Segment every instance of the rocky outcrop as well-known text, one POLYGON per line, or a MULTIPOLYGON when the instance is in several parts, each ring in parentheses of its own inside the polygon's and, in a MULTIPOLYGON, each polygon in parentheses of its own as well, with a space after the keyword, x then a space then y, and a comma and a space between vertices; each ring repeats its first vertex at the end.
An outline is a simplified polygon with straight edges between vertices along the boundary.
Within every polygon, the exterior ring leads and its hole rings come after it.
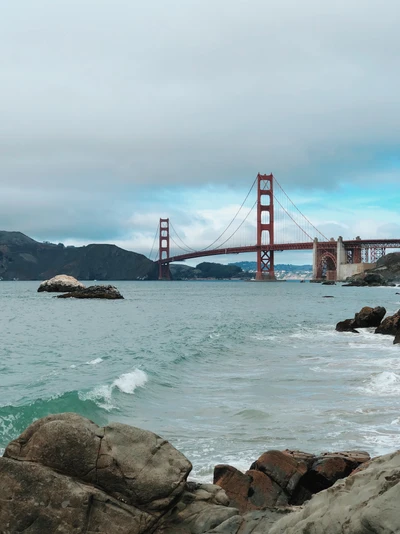
POLYGON ((76 292, 74 291, 85 289, 85 286, 74 277, 63 274, 54 277, 41 283, 37 291, 40 292, 76 292))
POLYGON ((386 313, 386 309, 384 307, 380 306, 374 308, 365 306, 359 311, 361 312, 356 313, 354 318, 355 326, 359 328, 370 327, 378 327, 381 323, 386 313))
POLYGON ((358 286, 378 286, 395 285, 396 283, 400 283, 400 252, 394 252, 384 256, 378 260, 374 268, 353 276, 348 279, 348 283, 343 285, 358 286))
POLYGON ((59 414, 49 416, 35 422, 18 438, 9 444, 0 460, 0 474, 2 493, 2 505, 0 509, 0 523, 9 532, 21 532, 29 527, 29 532, 92 532, 141 534, 152 530, 166 513, 171 510, 185 489, 186 479, 191 469, 191 463, 167 442, 153 433, 125 425, 114 423, 102 428, 77 414, 59 414))
POLYGON ((57 298, 67 298, 90 299, 110 299, 108 300, 122 299, 124 298, 115 286, 109 285, 98 285, 94 286, 90 286, 86 288, 76 290, 72 292, 67 293, 57 296, 57 298))
POLYGON ((400 451, 374 459, 356 472, 342 481, 337 482, 333 487, 314 496, 303 508, 278 521, 264 533, 273 534, 344 534, 365 534, 369 533, 390 534, 400 532, 400 517, 398 511, 398 504, 400 497, 400 451))
POLYGON ((389 316, 384 319, 380 325, 376 328, 375 333, 379 334, 390 335, 395 336, 400 330, 400 309, 393 316, 389 316))
POLYGON ((363 307, 360 312, 356 313, 354 319, 347 319, 336 324, 336 330, 340 332, 349 332, 358 333, 357 328, 374 327, 378 327, 386 313, 386 308, 379 306, 374 308, 370 307, 363 307))
POLYGON ((355 328, 355 323, 354 319, 346 319, 346 320, 338 322, 335 327, 336 331, 342 332, 346 332, 359 333, 355 328))
POLYGON ((314 494, 331 486, 338 480, 347 476, 360 465, 370 459, 368 453, 358 451, 327 453, 317 456, 299 451, 276 451, 272 450, 264 453, 252 464, 247 472, 243 473, 231 466, 225 465, 216 466, 214 472, 214 483, 222 487, 226 492, 232 505, 238 508, 241 513, 262 509, 266 507, 280 507, 290 505, 301 505, 314 494))
MULTIPOLYGON (((298 451, 267 451, 252 464, 247 476, 254 482, 247 489, 246 500, 253 499, 250 510, 244 508, 241 514, 222 487, 212 484, 199 484, 186 481, 191 469, 191 463, 169 443, 151 432, 117 423, 102 427, 77 414, 65 413, 48 416, 35 422, 15 440, 9 444, 0 460, 0 482, 1 492, 0 517, 1 533, 27 532, 34 534, 50 533, 159 534, 363 534, 371 533, 390 534, 400 531, 398 504, 400 497, 400 451, 371 461, 367 453, 355 451, 323 454, 318 456, 298 451), (311 492, 317 487, 318 493, 302 506, 264 504, 266 500, 261 488, 272 488, 273 496, 269 502, 304 501, 306 489, 311 492)), ((234 468, 219 465, 216 469, 216 477, 220 482, 236 476, 234 468)))
POLYGON ((385 286, 389 284, 385 279, 380 273, 376 273, 369 271, 365 271, 364 273, 355 275, 349 278, 347 283, 342 285, 347 287, 354 286, 385 286))

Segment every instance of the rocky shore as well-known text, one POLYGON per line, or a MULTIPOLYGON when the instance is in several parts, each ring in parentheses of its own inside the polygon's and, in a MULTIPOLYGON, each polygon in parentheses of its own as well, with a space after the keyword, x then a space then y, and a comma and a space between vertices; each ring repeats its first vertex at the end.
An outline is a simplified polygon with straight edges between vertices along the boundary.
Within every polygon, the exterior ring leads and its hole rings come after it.
POLYGON ((32 534, 56 533, 151 534, 367 534, 373 533, 388 534, 400 531, 400 516, 397 510, 400 493, 400 452, 370 460, 367 453, 358 451, 322 454, 318 456, 297 451, 267 451, 252 464, 248 472, 242 473, 229 466, 215 466, 214 484, 199 484, 187 480, 192 467, 189 460, 169 443, 151 432, 117 423, 102 427, 73 412, 51 415, 36 421, 8 445, 0 462, 0 481, 2 492, 0 503, 0 524, 2 533, 28 532, 32 534))
POLYGON ((336 327, 336 331, 345 332, 359 333, 358 329, 371 327, 375 328, 374 333, 378 334, 394 336, 393 344, 400 344, 400 309, 394 315, 385 317, 386 311, 384 307, 379 306, 374 308, 368 307, 363 307, 360 312, 356 313, 353 319, 346 319, 337 323, 336 327))

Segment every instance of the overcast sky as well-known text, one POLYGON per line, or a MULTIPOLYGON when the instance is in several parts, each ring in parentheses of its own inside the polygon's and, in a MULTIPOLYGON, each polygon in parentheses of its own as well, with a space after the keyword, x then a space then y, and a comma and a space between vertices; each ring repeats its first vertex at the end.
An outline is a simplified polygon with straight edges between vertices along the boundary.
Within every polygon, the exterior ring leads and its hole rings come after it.
MULTIPOLYGON (((314 224, 329 236, 400 237, 400 31, 400 2, 396 0, 302 0, 179 0, 139 2, 135 0, 5 0, 2 4, 0 24, 0 230, 19 230, 37 239, 76 244, 111 242, 149 255, 159 216, 170 217, 178 233, 193 247, 203 247, 219 233, 238 208, 258 172, 273 173, 314 224)), ((305 254, 284 255, 281 260, 303 263, 305 254)))

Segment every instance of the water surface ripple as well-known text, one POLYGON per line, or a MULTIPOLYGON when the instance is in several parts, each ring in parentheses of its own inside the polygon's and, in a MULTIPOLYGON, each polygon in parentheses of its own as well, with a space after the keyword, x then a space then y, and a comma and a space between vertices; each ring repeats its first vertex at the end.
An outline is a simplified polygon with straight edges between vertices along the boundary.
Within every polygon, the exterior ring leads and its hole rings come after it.
POLYGON ((364 449, 374 455, 400 448, 400 345, 392 346, 392 337, 376 336, 367 329, 359 335, 334 332, 334 323, 352 315, 364 305, 384 305, 390 314, 400 308, 400 300, 395 288, 347 288, 306 283, 186 282, 116 282, 125 297, 124 301, 64 300, 36 291, 38 282, 0 282, 1 314, 0 403, 0 449, 35 419, 55 412, 76 411, 100 424, 113 420, 152 430, 169 440, 194 463, 194 479, 211 481, 214 464, 229 463, 244 470, 264 451, 271 448, 294 448, 314 452, 337 449, 364 449))

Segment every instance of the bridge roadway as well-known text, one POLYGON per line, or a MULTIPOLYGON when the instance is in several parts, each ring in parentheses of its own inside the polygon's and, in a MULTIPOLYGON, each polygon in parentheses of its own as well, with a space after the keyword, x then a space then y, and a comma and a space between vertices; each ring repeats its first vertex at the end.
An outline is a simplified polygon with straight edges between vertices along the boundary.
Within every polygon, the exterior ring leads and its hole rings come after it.
MULTIPOLYGON (((305 242, 303 243, 293 243, 266 245, 260 247, 257 245, 238 247, 232 247, 208 250, 196 251, 180 255, 172 256, 168 258, 163 258, 162 264, 183 261, 190 259, 211 256, 229 254, 236 254, 252 252, 256 252, 260 249, 274 251, 299 250, 312 250, 314 242, 305 242)), ((363 249, 370 248, 400 248, 400 239, 371 239, 367 240, 351 240, 343 241, 343 244, 346 249, 363 248, 363 249)), ((332 241, 318 241, 318 245, 327 248, 336 248, 338 242, 334 240, 332 241)))

